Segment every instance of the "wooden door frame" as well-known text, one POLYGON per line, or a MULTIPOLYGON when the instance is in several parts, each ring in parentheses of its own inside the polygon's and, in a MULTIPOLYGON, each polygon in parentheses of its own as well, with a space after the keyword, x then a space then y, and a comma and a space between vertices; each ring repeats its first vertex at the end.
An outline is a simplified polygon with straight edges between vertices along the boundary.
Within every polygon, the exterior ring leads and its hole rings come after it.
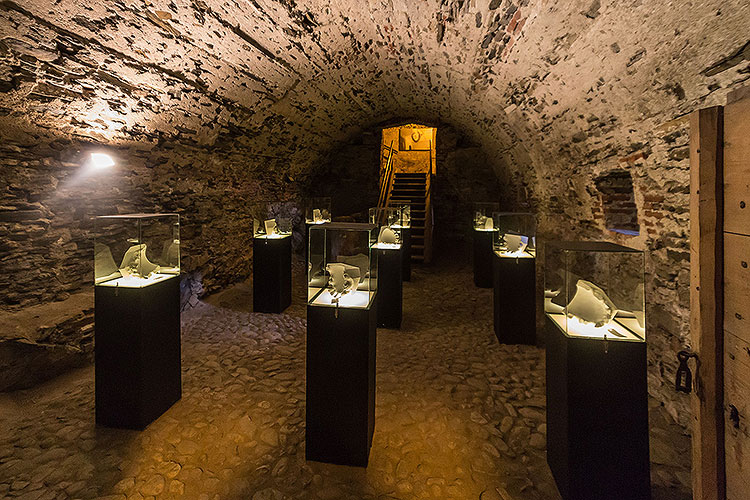
POLYGON ((692 418, 692 483, 694 500, 726 500, 723 399, 724 395, 723 264, 723 107, 718 106, 692 112, 690 116, 690 252, 691 256, 690 327, 693 350, 698 356, 694 390, 691 396, 692 418))

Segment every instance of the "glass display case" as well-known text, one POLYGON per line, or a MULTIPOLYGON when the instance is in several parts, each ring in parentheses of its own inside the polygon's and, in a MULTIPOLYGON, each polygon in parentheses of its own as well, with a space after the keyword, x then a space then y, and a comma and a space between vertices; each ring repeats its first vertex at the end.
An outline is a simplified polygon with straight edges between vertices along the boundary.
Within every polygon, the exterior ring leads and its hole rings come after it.
POLYGON ((411 203, 399 202, 390 206, 397 211, 397 220, 395 226, 403 229, 407 229, 411 227, 411 203))
POLYGON ((475 202, 474 207, 473 226, 476 231, 494 231, 494 223, 492 214, 499 211, 499 203, 495 202, 475 202))
POLYGON ((290 236, 292 232, 292 220, 294 207, 291 203, 285 202, 278 202, 267 201, 254 204, 251 208, 251 215, 253 219, 253 238, 276 239, 290 236))
POLYGON ((95 218, 94 249, 94 301, 95 419, 97 424, 118 428, 143 429, 170 408, 181 396, 180 250, 179 215, 158 213, 103 216, 95 218))
POLYGON ((637 500, 649 499, 651 495, 647 367, 646 320, 644 312, 644 252, 607 242, 546 242, 544 246, 545 264, 544 308, 545 315, 547 462, 563 500, 597 500, 602 499, 637 500))
POLYGON ((94 274, 96 286, 135 288, 141 288, 180 275, 180 257, 179 214, 161 213, 159 214, 136 214, 101 216, 96 218, 94 253, 94 274))
POLYGON ((544 305, 546 316, 569 337, 600 339, 615 341, 645 342, 646 334, 644 284, 644 255, 642 251, 606 242, 561 242, 545 244, 545 278, 544 305))
POLYGON ((383 249, 400 249, 402 241, 402 232, 403 228, 400 224, 400 212, 397 208, 369 208, 369 222, 378 227, 378 236, 374 248, 383 249))
POLYGON ((264 201, 255 204, 250 208, 253 223, 253 312, 282 313, 291 303, 292 221, 297 209, 292 202, 264 201))
POLYGON ((410 281, 411 277, 411 227, 412 203, 399 201, 389 205, 397 210, 397 224, 394 226, 401 229, 401 242, 403 250, 402 255, 402 277, 403 281, 410 281))
POLYGON ((376 226, 369 224, 347 223, 328 223, 311 226, 309 230, 308 247, 308 304, 312 306, 323 306, 353 308, 369 308, 377 289, 377 259, 372 257, 373 247, 378 241, 378 231, 376 226))
POLYGON ((495 212, 493 216, 494 232, 486 233, 475 232, 475 236, 487 234, 492 236, 493 266, 493 281, 494 321, 495 333, 499 342, 507 344, 519 344, 536 345, 536 261, 535 218, 533 214, 523 213, 495 212))
POLYGON ((534 258, 536 255, 536 223, 534 214, 528 213, 495 212, 492 217, 495 231, 493 241, 493 249, 499 258, 534 258))
POLYGON ((306 209, 306 213, 305 215, 307 224, 322 224, 331 222, 332 218, 331 211, 331 197, 318 197, 316 198, 311 198, 307 204, 306 209))

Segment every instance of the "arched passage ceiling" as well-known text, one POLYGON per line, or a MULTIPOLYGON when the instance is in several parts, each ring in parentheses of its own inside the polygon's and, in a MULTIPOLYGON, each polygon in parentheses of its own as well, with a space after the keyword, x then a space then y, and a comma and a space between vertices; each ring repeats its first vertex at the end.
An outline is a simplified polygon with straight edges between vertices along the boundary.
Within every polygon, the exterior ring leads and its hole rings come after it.
POLYGON ((6 129, 36 127, 69 135, 91 136, 107 142, 173 140, 202 147, 239 150, 248 158, 283 157, 291 174, 302 173, 354 131, 394 117, 449 121, 473 136, 498 159, 495 172, 534 187, 545 182, 546 169, 564 168, 601 146, 594 137, 608 136, 606 148, 621 149, 640 141, 639 123, 651 121, 650 127, 684 113, 734 82, 748 77, 750 7, 745 0, 662 2, 591 0, 558 2, 547 0, 307 0, 124 0, 97 2, 78 0, 3 0, 0 4, 0 104, 6 129))

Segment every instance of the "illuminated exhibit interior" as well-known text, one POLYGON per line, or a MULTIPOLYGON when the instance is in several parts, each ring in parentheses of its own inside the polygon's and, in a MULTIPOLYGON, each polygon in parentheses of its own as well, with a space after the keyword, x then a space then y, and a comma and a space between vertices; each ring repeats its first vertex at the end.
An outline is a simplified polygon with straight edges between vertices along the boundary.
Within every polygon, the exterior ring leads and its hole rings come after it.
POLYGON ((180 251, 179 214, 127 214, 114 216, 99 216, 97 222, 94 250, 94 277, 96 286, 140 288, 180 275, 180 251), (115 256, 120 263, 116 264, 115 256))
POLYGON ((292 233, 292 221, 294 217, 295 208, 290 203, 278 202, 260 202, 254 204, 252 209, 253 223, 253 238, 277 239, 290 237, 292 233))
MULTIPOLYGON (((648 405, 652 500, 683 500, 702 489, 700 478, 726 476, 727 498, 741 498, 748 473, 747 332, 745 297, 722 301, 723 286, 745 291, 747 255, 735 240, 746 232, 746 169, 697 192, 690 179, 712 162, 745 167, 743 124, 750 70, 750 6, 746 0, 708 0, 694 3, 516 0, 337 1, 315 0, 88 2, 81 0, 8 0, 0 3, 0 439, 0 498, 224 498, 566 499, 548 465, 547 364, 550 332, 597 355, 631 348, 643 353, 641 368, 648 405), (319 332, 358 332, 360 318, 377 309, 385 275, 376 253, 401 263, 399 328, 379 327, 371 344, 374 430, 367 469, 306 460, 308 310, 326 320, 319 332), (114 371, 119 404, 144 418, 132 426, 102 425, 101 376, 114 371), (166 366, 181 397, 144 410, 141 404, 166 366), (725 449, 717 474, 703 474, 710 450, 725 449), (550 251, 559 242, 612 244, 623 248, 578 248, 550 251), (717 247, 707 251, 704 228, 714 215, 717 247), (730 201, 706 216, 705 193, 730 201), (501 334, 521 324, 528 327, 523 343, 501 334), (719 428, 713 448, 696 426, 719 428), (706 341, 709 324, 728 335, 706 341), (713 280, 696 266, 722 274, 713 280)), ((340 369, 359 358, 334 349, 340 369)))
POLYGON ((646 342, 646 329, 644 269, 644 256, 642 252, 609 243, 563 242, 548 245, 545 250, 545 275, 544 312, 567 336, 617 341, 624 340, 646 342))
POLYGON ((495 233, 493 241, 493 248, 496 254, 502 258, 535 258, 536 254, 536 219, 534 214, 526 213, 502 212, 494 212, 492 216, 495 233))

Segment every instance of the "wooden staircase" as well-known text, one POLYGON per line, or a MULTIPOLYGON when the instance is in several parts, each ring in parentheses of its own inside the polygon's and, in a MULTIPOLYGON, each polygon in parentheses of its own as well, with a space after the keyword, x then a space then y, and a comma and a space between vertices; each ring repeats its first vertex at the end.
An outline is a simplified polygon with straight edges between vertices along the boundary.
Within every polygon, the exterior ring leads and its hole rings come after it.
POLYGON ((426 231, 427 223, 431 223, 431 217, 426 216, 429 205, 430 177, 428 173, 395 173, 392 184, 388 203, 393 206, 402 203, 411 203, 411 252, 412 261, 429 263, 431 256, 431 231, 426 231))
POLYGON ((381 144, 380 173, 380 191, 378 207, 395 206, 402 203, 411 203, 411 258, 413 262, 430 264, 432 255, 432 230, 431 181, 436 172, 436 155, 435 142, 437 129, 416 124, 406 125, 384 128, 381 144))

